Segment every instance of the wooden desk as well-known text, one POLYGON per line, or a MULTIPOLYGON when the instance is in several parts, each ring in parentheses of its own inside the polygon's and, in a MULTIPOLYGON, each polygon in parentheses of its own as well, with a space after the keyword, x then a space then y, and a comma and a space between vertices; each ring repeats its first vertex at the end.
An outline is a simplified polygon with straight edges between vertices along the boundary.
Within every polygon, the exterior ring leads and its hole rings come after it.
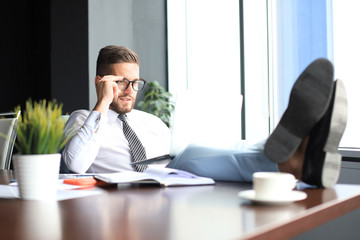
MULTIPOLYGON (((100 240, 123 239, 130 240, 135 239, 158 240, 169 239, 173 240, 196 239, 287 239, 307 231, 357 208, 360 206, 360 185, 338 185, 330 189, 307 189, 308 198, 302 201, 283 206, 272 207, 256 205, 240 200, 237 196, 238 192, 252 187, 248 184, 230 183, 218 183, 214 186, 182 187, 162 188, 154 186, 125 185, 118 187, 107 188, 104 194, 50 203, 30 201, 0 199, 0 233, 1 239, 63 239, 100 240)), ((4 171, 0 171, 0 184, 7 184, 11 173, 4 171)))

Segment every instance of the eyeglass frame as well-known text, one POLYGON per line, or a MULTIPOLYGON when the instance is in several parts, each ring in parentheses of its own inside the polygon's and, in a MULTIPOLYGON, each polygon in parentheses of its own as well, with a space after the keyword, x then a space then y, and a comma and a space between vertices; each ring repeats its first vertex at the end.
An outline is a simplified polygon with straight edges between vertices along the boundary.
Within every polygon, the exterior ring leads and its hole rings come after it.
POLYGON ((128 82, 125 88, 124 89, 120 89, 121 91, 125 91, 130 85, 131 84, 132 89, 137 92, 138 91, 140 91, 144 89, 146 82, 145 80, 141 78, 131 81, 125 78, 123 78, 123 79, 115 81, 116 85, 117 83, 117 86, 119 81, 123 81, 124 80, 128 82), (144 83, 141 89, 136 90, 134 87, 134 83, 138 81, 142 81, 144 83))

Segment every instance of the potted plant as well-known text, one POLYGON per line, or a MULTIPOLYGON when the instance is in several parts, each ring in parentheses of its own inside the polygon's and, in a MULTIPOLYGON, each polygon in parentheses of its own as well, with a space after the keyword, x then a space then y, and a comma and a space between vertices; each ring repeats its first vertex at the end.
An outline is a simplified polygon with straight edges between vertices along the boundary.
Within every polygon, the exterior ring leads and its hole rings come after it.
POLYGON ((152 114, 158 117, 169 127, 171 127, 170 123, 171 115, 175 108, 175 106, 171 100, 172 94, 168 92, 156 81, 152 82, 149 82, 147 90, 145 91, 144 100, 139 102, 138 105, 139 108, 144 111, 152 114))
MULTIPOLYGON (((56 200, 59 172, 60 160, 61 156, 59 152, 66 143, 66 139, 63 139, 63 133, 66 120, 62 117, 62 105, 57 104, 55 100, 51 101, 41 100, 37 102, 33 102, 29 99, 26 103, 25 109, 19 117, 17 135, 15 146, 18 153, 13 155, 15 174, 18 184, 21 199, 30 200, 56 200)), ((15 108, 16 112, 20 110, 20 105, 15 108)))

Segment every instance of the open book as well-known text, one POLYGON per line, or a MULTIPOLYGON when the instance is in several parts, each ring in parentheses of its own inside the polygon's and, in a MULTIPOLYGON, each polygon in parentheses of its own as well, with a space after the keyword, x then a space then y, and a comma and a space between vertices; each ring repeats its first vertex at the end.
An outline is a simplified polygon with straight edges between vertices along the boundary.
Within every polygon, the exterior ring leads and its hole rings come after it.
POLYGON ((138 183, 145 182, 158 183, 165 187, 170 186, 200 185, 204 185, 215 184, 214 180, 210 178, 196 176, 196 175, 180 170, 168 168, 152 166, 148 168, 143 172, 123 171, 125 172, 98 174, 94 176, 97 179, 104 181, 108 183, 138 183))

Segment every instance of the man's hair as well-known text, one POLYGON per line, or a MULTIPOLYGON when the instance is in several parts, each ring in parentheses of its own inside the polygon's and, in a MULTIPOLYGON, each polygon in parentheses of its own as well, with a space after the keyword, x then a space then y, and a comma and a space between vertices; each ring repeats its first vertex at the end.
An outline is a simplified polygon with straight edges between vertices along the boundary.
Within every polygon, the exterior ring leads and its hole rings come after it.
POLYGON ((100 75, 101 76, 105 75, 110 74, 110 66, 111 64, 120 63, 135 63, 139 65, 139 60, 137 54, 129 48, 122 46, 121 46, 110 45, 103 48, 99 51, 99 56, 98 54, 96 69, 96 75, 100 75))

